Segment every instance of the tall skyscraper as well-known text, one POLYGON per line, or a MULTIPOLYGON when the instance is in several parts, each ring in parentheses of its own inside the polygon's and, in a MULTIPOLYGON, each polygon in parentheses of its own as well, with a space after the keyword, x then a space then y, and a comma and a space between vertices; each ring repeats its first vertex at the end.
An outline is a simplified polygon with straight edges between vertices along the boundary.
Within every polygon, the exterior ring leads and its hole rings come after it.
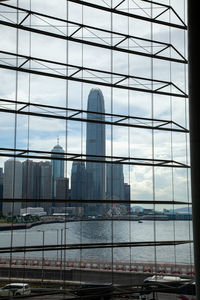
MULTIPOLYGON (((40 186, 40 199, 51 199, 52 183, 52 167, 50 161, 40 162, 40 173, 41 177, 40 186)), ((44 209, 47 212, 51 210, 52 204, 51 202, 45 202, 45 203, 41 205, 44 209)))
POLYGON ((120 203, 117 203, 117 201, 122 200, 123 202, 124 198, 124 182, 123 165, 121 164, 107 164, 106 167, 106 199, 111 200, 116 200, 116 201, 112 206, 112 210, 110 205, 107 205, 107 212, 111 211, 115 214, 119 214, 122 209, 124 205, 120 203))
MULTIPOLYGON (((130 201, 131 199, 131 188, 130 184, 126 183, 124 183, 124 187, 125 199, 126 201, 130 201)), ((130 213, 131 211, 131 206, 130 204, 126 204, 127 212, 130 213)))
POLYGON ((131 191, 130 186, 131 188, 130 184, 126 183, 124 183, 125 200, 127 201, 130 201, 131 199, 131 191))
MULTIPOLYGON (((22 166, 21 162, 13 159, 8 159, 4 164, 4 169, 3 190, 3 198, 14 199, 18 198, 22 198, 22 166)), ((3 214, 6 215, 12 214, 15 215, 19 215, 21 206, 21 202, 11 203, 3 202, 3 214)))
MULTIPOLYGON (((56 179, 56 199, 68 199, 69 180, 70 179, 66 178, 59 177, 57 178, 56 179)), ((57 204, 56 202, 56 206, 65 206, 65 204, 61 203, 57 204)))
POLYGON ((64 158, 64 152, 63 148, 59 145, 59 138, 57 142, 57 143, 51 151, 51 157, 52 175, 52 198, 56 199, 56 178, 63 178, 64 176, 64 160, 53 159, 56 158, 64 158))
POLYGON ((114 200, 125 200, 124 180, 123 167, 123 165, 121 164, 107 164, 106 167, 106 189, 107 199, 114 200))
MULTIPOLYGON (((86 162, 87 182, 87 199, 92 200, 105 200, 105 164, 100 162, 86 162)), ((89 155, 105 156, 105 124, 101 123, 97 123, 87 122, 86 143, 86 154, 89 155)), ((91 89, 88 97, 87 110, 88 110, 87 117, 88 120, 104 121, 105 119, 104 115, 100 114, 96 114, 95 112, 101 113, 105 113, 104 102, 104 98, 101 89, 91 89)), ((101 214, 103 211, 103 206, 99 204, 94 207, 94 205, 90 205, 93 211, 101 214)), ((103 160, 103 158, 100 157, 96 158, 91 159, 98 160, 103 160)))
MULTIPOLYGON (((22 162, 22 195, 23 199, 37 199, 37 187, 36 172, 37 162, 33 162, 32 160, 24 160, 26 161, 22 162)), ((32 203, 29 203, 29 206, 33 206, 32 207, 37 205, 37 203, 33 201, 32 203)))
POLYGON ((71 199, 76 200, 85 200, 86 196, 86 174, 85 163, 83 162, 74 161, 72 165, 71 176, 71 199))

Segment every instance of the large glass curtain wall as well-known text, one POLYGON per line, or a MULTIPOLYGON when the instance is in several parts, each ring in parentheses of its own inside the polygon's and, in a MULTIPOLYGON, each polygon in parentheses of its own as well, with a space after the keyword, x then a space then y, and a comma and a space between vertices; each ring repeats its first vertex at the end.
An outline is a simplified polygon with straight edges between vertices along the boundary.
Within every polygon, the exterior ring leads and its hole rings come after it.
POLYGON ((0 61, 0 121, 1 125, 0 156, 2 198, 0 226, 8 229, 0 232, 0 259, 7 267, 8 281, 17 276, 12 264, 21 265, 21 278, 34 278, 34 264, 41 271, 42 285, 47 280, 57 280, 61 283, 95 281, 129 285, 142 284, 145 274, 177 274, 193 278, 193 266, 189 171, 188 134, 187 60, 186 33, 186 0, 149 1, 145 0, 125 0, 65 1, 11 0, 0 2, 0 26, 1 38, 0 61))

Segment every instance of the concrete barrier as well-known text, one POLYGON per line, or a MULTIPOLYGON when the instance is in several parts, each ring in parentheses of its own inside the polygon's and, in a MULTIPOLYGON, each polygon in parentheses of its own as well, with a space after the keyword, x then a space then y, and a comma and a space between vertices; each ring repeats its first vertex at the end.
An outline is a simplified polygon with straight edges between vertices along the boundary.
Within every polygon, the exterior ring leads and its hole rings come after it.
POLYGON ((123 272, 142 273, 146 274, 147 273, 152 273, 175 275, 179 275, 183 276, 194 277, 195 273, 194 272, 194 265, 184 264, 169 264, 159 263, 155 264, 150 262, 149 263, 137 262, 132 263, 128 262, 113 261, 113 266, 111 262, 101 262, 89 260, 80 260, 82 261, 77 260, 67 259, 66 262, 54 259, 46 259, 42 260, 42 258, 27 258, 12 257, 12 260, 10 260, 10 257, 4 257, 0 259, 0 265, 3 266, 9 265, 16 266, 24 266, 29 267, 29 266, 37 268, 44 267, 49 269, 54 268, 66 268, 94 270, 109 271, 123 272))

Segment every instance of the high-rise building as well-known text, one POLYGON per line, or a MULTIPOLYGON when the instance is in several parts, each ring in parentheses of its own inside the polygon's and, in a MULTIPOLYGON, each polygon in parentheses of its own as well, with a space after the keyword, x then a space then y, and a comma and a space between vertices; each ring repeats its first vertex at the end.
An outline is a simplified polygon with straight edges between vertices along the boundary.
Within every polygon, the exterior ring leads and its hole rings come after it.
MULTIPOLYGON (((13 199, 22 198, 22 163, 19 161, 12 159, 8 159, 4 164, 4 169, 3 190, 3 198, 8 199, 13 199)), ((7 202, 3 202, 3 214, 6 215, 12 214, 13 215, 19 215, 21 206, 20 202, 11 203, 7 202)))
MULTIPOLYGON (((57 178, 56 179, 56 199, 62 199, 60 200, 68 199, 69 180, 68 178, 62 177, 64 178, 61 177, 57 178)), ((56 202, 56 206, 65 206, 63 205, 65 204, 61 203, 58 205, 57 204, 56 202)))
MULTIPOLYGON (((40 165, 40 199, 51 199, 52 183, 51 178, 52 180, 52 167, 50 162, 46 161, 47 162, 41 162, 40 165)), ((48 211, 50 210, 52 205, 51 202, 45 202, 43 205, 39 204, 45 209, 43 210, 48 211)))
POLYGON ((85 163, 83 162, 74 161, 72 165, 71 176, 71 199, 76 200, 84 200, 86 197, 86 174, 85 163))
MULTIPOLYGON (((130 201, 131 199, 131 188, 130 184, 126 183, 124 183, 124 191, 125 201, 130 201)), ((127 212, 130 212, 131 210, 131 206, 130 204, 126 204, 127 212)))
MULTIPOLYGON (((125 201, 125 187, 124 180, 123 165, 121 164, 107 164, 106 167, 106 198, 109 200, 114 200, 116 201, 113 208, 120 213, 122 211, 127 211, 127 205, 122 203, 121 201, 125 201), (116 202, 120 200, 120 203, 116 202)), ((110 207, 108 204, 107 208, 109 207, 110 210, 110 207)))
MULTIPOLYGON (((87 162, 86 161, 87 183, 87 191, 89 191, 87 194, 87 199, 92 200, 105 200, 105 164, 100 162, 95 162, 95 161, 101 161, 105 155, 105 124, 101 123, 106 119, 102 113, 105 113, 104 102, 104 98, 101 89, 91 89, 88 97, 87 110, 87 119, 92 120, 99 121, 98 123, 87 122, 86 143, 86 155, 92 155, 100 157, 93 157, 94 162, 87 162), (99 113, 101 114, 96 114, 95 112, 99 113)), ((89 205, 92 209, 92 213, 103 213, 103 205, 99 204, 95 206, 93 205, 89 205)), ((86 158, 89 159, 89 157, 86 158)))
MULTIPOLYGON (((36 177, 37 173, 36 174, 37 166, 37 162, 33 162, 32 160, 27 160, 22 163, 22 195, 23 199, 37 199, 37 181, 36 177)), ((29 203, 29 206, 33 206, 32 207, 37 205, 37 203, 33 201, 33 203, 29 203)))
POLYGON ((107 199, 114 200, 125 200, 124 182, 123 165, 121 164, 107 164, 106 167, 106 189, 107 199))
MULTIPOLYGON (((0 199, 4 199, 3 198, 3 168, 0 168, 0 199)), ((0 215, 2 212, 2 201, 0 200, 0 215)))
POLYGON ((125 199, 126 201, 130 201, 131 199, 130 184, 126 183, 124 183, 124 187, 125 199))
MULTIPOLYGON (((37 162, 35 168, 36 177, 35 180, 36 180, 35 182, 35 186, 36 190, 35 191, 36 199, 40 199, 41 197, 41 167, 43 164, 43 162, 41 161, 39 162, 37 162)), ((40 204, 39 202, 38 202, 36 202, 36 206, 38 206, 39 208, 40 204)))
POLYGON ((64 160, 62 160, 64 157, 64 152, 63 148, 59 145, 59 140, 58 138, 57 143, 51 151, 51 157, 52 175, 52 198, 56 199, 56 178, 63 178, 64 176, 64 160), (61 160, 57 159, 60 158, 61 160))

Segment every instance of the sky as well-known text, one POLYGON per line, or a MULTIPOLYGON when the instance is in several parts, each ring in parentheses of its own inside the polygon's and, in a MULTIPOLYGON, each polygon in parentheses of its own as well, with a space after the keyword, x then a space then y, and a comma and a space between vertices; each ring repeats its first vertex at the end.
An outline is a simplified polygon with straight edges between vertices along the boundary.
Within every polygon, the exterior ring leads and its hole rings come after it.
MULTIPOLYGON (((125 90, 71 81, 35 75, 29 75, 25 73, 16 73, 10 70, 0 69, 0 98, 60 106, 79 109, 87 109, 87 98, 91 88, 101 88, 105 101, 105 109, 107 113, 124 114, 130 114, 131 116, 172 120, 183 126, 188 128, 188 104, 186 99, 125 90)), ((16 29, 4 26, 0 26, 1 50, 11 52, 17 51, 23 55, 29 55, 40 58, 93 68, 160 80, 171 81, 187 93, 187 67, 183 64, 173 63, 136 55, 107 50, 49 37, 18 30, 18 49, 16 49, 16 29)), ((1 113, 0 118, 1 135, 0 142, 1 147, 14 147, 16 134, 16 148, 31 149, 50 151, 57 142, 59 136, 60 145, 69 153, 85 153, 86 125, 79 122, 69 121, 66 128, 66 122, 62 120, 18 115, 16 120, 14 114, 1 113)), ((126 156, 155 159, 173 159, 183 163, 189 163, 189 137, 184 133, 177 133, 168 131, 154 131, 143 129, 116 126, 112 128, 107 124, 106 129, 106 155, 126 156)), ((138 166, 124 166, 125 181, 131 185, 131 200, 165 200, 188 201, 190 194, 189 181, 190 173, 185 169, 156 167, 138 166)), ((124 16, 113 15, 113 31, 149 39, 170 43, 183 55, 187 58, 186 33, 182 30, 154 24, 151 28, 151 23, 131 18, 127 20, 124 16)), ((68 13, 70 21, 81 23, 109 30, 111 29, 111 19, 109 13, 92 9, 73 3, 68 2, 68 13)), ((57 1, 19 0, 19 6, 66 19, 66 1, 60 0, 57 6, 57 1)), ((67 29, 62 22, 31 16, 22 24, 36 28, 64 35, 73 33, 78 27, 72 25, 67 29)), ((158 4, 152 8, 148 2, 127 0, 119 8, 123 11, 127 11, 128 3, 130 12, 150 17, 152 12, 153 18, 164 10, 158 4)), ((107 44, 111 43, 111 36, 102 32, 99 40, 97 32, 84 29, 77 32, 74 37, 107 44)), ((161 49, 155 43, 152 50, 152 43, 131 39, 129 43, 125 42, 120 46, 147 53, 161 49)), ((186 18, 184 11, 184 1, 177 0, 159 1, 168 5, 170 3, 179 14, 182 19, 186 18)), ((16 15, 11 13, 11 10, 0 7, 0 20, 16 22, 16 15)), ((174 13, 167 12, 161 16, 160 20, 180 23, 174 13)), ((48 69, 36 62, 26 63, 27 67, 48 72, 48 69)), ((7 56, 0 54, 1 62, 14 65, 16 61, 7 56)), ((98 0, 89 2, 110 7, 111 0, 98 0)), ((138 87, 143 87, 144 81, 129 81, 129 84, 138 87)), ((96 79, 91 73, 80 73, 76 76, 96 79)), ((50 71, 66 75, 65 67, 50 71)), ((66 175, 70 178, 71 164, 69 161, 66 168, 66 175)), ((121 38, 115 34, 113 38, 113 43, 117 43, 121 38)), ((0 167, 2 167, 6 158, 0 157, 0 167)), ((112 0, 113 6, 119 4, 120 0, 112 0)), ((19 14, 19 22, 27 15, 19 14)), ((9 4, 16 5, 16 0, 9 0, 9 4)), ((169 57, 170 53, 168 50, 162 53, 169 57)), ((171 51, 171 55, 177 59, 177 54, 171 51)), ((45 67, 55 68, 54 64, 45 67)), ((111 78, 104 78, 100 80, 107 81, 111 78)), ((3 103, 3 107, 11 107, 3 103)), ((58 115, 64 113, 57 111, 58 115)), ((74 68, 67 71, 73 72, 74 68)), ((19 64, 24 61, 19 60, 19 64)))

